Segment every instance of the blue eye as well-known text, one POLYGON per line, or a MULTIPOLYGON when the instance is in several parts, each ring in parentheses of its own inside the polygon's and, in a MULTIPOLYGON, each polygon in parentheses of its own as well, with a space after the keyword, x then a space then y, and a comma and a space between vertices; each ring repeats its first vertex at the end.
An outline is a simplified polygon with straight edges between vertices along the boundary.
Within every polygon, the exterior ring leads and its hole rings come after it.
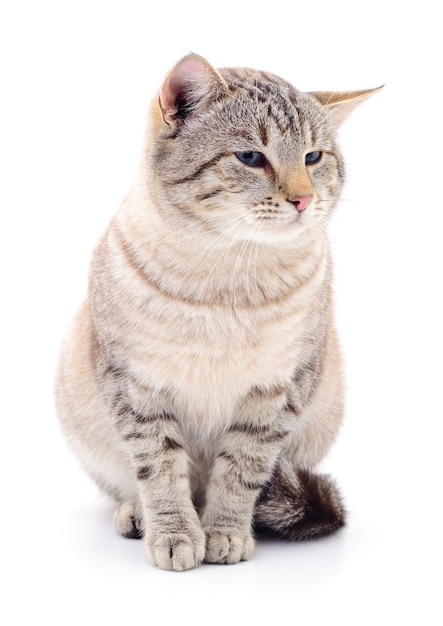
POLYGON ((262 153, 258 152, 251 151, 249 152, 236 152, 235 154, 238 159, 245 164, 254 167, 266 167, 267 161, 265 157, 262 153))
POLYGON ((314 152, 307 153, 305 157, 305 164, 307 165, 311 165, 316 163, 319 162, 322 156, 322 152, 320 151, 312 151, 314 152))

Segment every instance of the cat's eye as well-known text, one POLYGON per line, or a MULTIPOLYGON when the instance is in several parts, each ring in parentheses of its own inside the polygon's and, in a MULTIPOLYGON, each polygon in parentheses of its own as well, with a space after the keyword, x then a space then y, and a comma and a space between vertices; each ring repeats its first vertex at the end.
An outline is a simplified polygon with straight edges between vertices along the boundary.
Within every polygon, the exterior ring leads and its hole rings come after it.
POLYGON ((307 153, 305 156, 305 163, 306 165, 310 165, 315 164, 319 162, 322 156, 322 152, 320 151, 312 151, 314 152, 307 153))
POLYGON ((253 151, 248 151, 244 152, 240 151, 235 153, 236 157, 243 163, 252 167, 266 167, 267 163, 266 157, 262 153, 253 151))

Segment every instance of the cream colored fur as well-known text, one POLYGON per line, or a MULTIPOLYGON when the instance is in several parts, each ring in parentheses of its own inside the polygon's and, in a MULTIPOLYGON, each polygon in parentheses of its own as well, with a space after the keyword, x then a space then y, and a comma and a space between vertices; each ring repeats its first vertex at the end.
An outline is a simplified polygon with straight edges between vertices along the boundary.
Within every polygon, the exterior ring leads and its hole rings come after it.
POLYGON ((253 546, 251 530, 255 502, 283 458, 296 470, 312 470, 325 455, 336 436, 342 419, 343 388, 339 349, 334 328, 327 223, 343 182, 343 166, 335 141, 340 102, 354 105, 369 94, 301 94, 279 78, 250 70, 214 70, 203 58, 190 54, 170 72, 152 106, 145 147, 135 184, 94 251, 88 294, 63 345, 56 388, 58 414, 63 431, 92 478, 118 503, 115 522, 120 533, 144 532, 148 557, 161 568, 181 570, 196 566, 203 560, 228 563, 251 557, 253 546), (263 152, 272 169, 249 167, 238 160, 236 152, 263 152), (288 197, 313 195, 307 209, 299 214, 288 197), (305 154, 318 150, 324 152, 318 165, 305 166, 305 154), (289 106, 298 131, 287 124, 289 106), (266 86, 256 98, 251 97, 258 83, 266 86))

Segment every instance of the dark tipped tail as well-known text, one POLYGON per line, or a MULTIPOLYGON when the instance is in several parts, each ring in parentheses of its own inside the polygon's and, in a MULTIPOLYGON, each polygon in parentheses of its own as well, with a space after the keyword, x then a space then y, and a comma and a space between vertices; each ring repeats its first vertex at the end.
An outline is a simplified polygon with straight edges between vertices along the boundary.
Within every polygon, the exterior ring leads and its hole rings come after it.
POLYGON ((306 470, 295 470, 288 464, 282 463, 277 469, 270 482, 264 489, 256 505, 254 521, 254 527, 256 531, 276 535, 291 541, 312 539, 332 533, 344 526, 346 514, 339 491, 331 477, 312 473, 306 470))

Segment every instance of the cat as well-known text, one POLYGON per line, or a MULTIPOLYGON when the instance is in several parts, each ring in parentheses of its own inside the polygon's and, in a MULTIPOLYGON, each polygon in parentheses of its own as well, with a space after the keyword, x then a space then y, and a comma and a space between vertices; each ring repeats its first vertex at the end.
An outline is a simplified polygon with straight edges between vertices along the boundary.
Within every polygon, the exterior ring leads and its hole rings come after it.
POLYGON ((96 247, 91 264, 88 295, 63 343, 57 372, 56 407, 63 433, 100 489, 116 502, 115 527, 125 537, 143 537, 150 563, 167 570, 184 571, 204 562, 233 564, 253 556, 255 533, 268 532, 293 541, 330 534, 345 524, 345 508, 333 478, 313 471, 337 436, 343 413, 343 381, 339 347, 334 324, 327 226, 344 181, 344 165, 336 140, 336 129, 354 108, 375 91, 302 93, 274 74, 242 68, 214 69, 204 57, 190 53, 168 73, 151 108, 145 144, 133 187, 96 247))

